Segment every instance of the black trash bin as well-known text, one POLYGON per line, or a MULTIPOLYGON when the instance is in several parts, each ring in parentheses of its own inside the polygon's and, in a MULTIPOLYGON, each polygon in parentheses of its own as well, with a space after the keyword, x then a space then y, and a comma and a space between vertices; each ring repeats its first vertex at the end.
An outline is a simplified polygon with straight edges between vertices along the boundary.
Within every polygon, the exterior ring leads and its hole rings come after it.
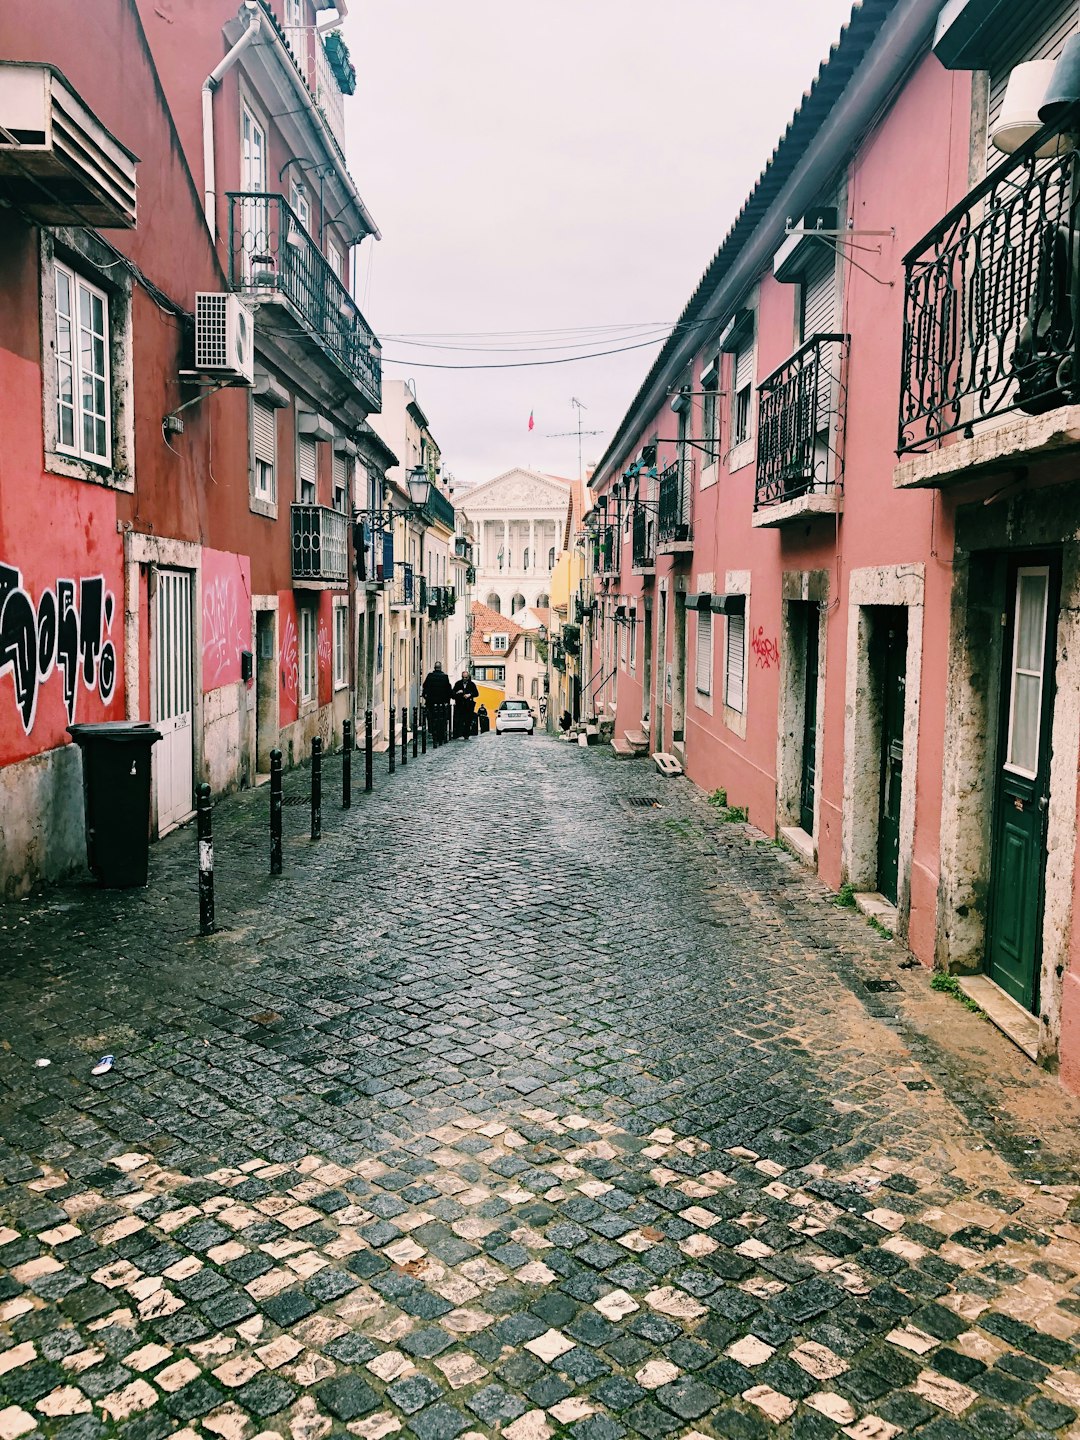
POLYGON ((122 721, 70 725, 67 729, 82 753, 88 867, 104 888, 129 888, 147 885, 148 873, 151 767, 151 746, 161 738, 161 733, 145 722, 122 721))

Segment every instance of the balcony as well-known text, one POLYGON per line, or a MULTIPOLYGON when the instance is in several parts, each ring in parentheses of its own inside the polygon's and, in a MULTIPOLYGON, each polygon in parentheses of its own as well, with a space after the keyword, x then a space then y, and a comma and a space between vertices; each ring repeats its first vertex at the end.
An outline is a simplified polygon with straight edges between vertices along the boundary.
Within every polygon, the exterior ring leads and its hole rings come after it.
POLYGON ((655 524, 653 516, 643 505, 639 504, 634 509, 632 524, 632 564, 634 572, 641 575, 650 575, 654 573, 656 548, 655 524))
POLYGON ((348 520, 345 514, 324 506, 295 503, 291 508, 292 524, 292 574, 294 582, 302 588, 344 587, 348 579, 348 520))
POLYGON ((455 513, 453 503, 445 494, 432 485, 424 506, 424 515, 430 522, 441 525, 452 533, 455 525, 455 513))
POLYGON ((422 615, 428 607, 429 588, 425 577, 421 575, 414 577, 413 586, 413 610, 422 615))
POLYGON ((1079 162, 1075 150, 1041 160, 1036 152, 1056 135, 1047 127, 1001 164, 905 256, 905 303, 898 450, 901 460, 893 478, 897 487, 941 485, 984 468, 1005 468, 1037 453, 1080 445, 1080 369, 1077 364, 1078 245, 1075 199, 1079 162))
POLYGON ((343 150, 345 143, 344 116, 344 93, 352 94, 355 87, 355 74, 352 81, 353 89, 344 90, 329 56, 323 38, 313 28, 284 26, 284 34, 296 60, 297 66, 339 147, 343 150))
POLYGON ((667 554, 686 553, 692 550, 691 512, 693 489, 693 458, 687 454, 666 467, 659 476, 659 499, 657 532, 658 552, 667 554))
POLYGON ((841 335, 815 335, 760 384, 755 501, 753 527, 774 527, 815 514, 834 514, 842 507, 843 435, 846 407, 843 369, 848 350, 848 337, 841 335))
POLYGON ((609 576, 619 574, 621 559, 621 550, 619 528, 614 524, 605 524, 597 532, 595 556, 596 560, 596 573, 609 576))
POLYGON ((396 561, 393 568, 393 580, 390 590, 390 602, 393 607, 412 608, 414 601, 414 574, 412 565, 406 562, 396 561))
POLYGON ((309 352, 312 345, 357 387, 369 412, 381 409, 381 361, 379 344, 350 295, 283 196, 244 192, 229 192, 231 285, 258 305, 272 307, 283 316, 283 328, 290 324, 309 352))

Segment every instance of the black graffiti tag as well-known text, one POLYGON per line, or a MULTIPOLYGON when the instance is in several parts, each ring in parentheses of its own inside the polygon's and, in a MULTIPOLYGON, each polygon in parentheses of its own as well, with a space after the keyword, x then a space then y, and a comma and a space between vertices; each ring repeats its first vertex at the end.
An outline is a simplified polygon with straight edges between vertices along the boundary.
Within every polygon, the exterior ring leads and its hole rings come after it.
POLYGON ((39 690, 58 667, 62 676, 64 704, 69 723, 74 721, 80 674, 86 691, 97 692, 105 703, 114 693, 117 671, 115 646, 109 635, 116 604, 101 575, 74 580, 58 579, 54 588, 42 591, 36 610, 16 568, 0 563, 0 677, 11 671, 16 703, 24 731, 28 735, 34 727, 39 690))

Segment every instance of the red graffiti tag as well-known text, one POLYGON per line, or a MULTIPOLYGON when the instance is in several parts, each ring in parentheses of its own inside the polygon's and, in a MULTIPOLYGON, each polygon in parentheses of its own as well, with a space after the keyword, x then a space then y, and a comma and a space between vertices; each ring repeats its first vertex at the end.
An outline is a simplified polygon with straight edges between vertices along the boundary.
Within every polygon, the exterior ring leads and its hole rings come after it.
POLYGON ((758 667, 767 669, 779 664, 779 652, 776 640, 765 636, 763 626, 759 626, 751 641, 751 645, 758 667))

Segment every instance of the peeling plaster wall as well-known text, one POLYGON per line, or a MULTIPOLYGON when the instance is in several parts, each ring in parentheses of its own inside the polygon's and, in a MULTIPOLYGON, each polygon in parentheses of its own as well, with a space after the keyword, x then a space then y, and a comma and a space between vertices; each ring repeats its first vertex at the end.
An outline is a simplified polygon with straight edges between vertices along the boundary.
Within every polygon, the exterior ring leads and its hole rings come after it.
POLYGON ((0 871, 5 899, 27 893, 36 883, 59 880, 86 867, 86 853, 81 758, 77 746, 68 744, 0 768, 0 871))

